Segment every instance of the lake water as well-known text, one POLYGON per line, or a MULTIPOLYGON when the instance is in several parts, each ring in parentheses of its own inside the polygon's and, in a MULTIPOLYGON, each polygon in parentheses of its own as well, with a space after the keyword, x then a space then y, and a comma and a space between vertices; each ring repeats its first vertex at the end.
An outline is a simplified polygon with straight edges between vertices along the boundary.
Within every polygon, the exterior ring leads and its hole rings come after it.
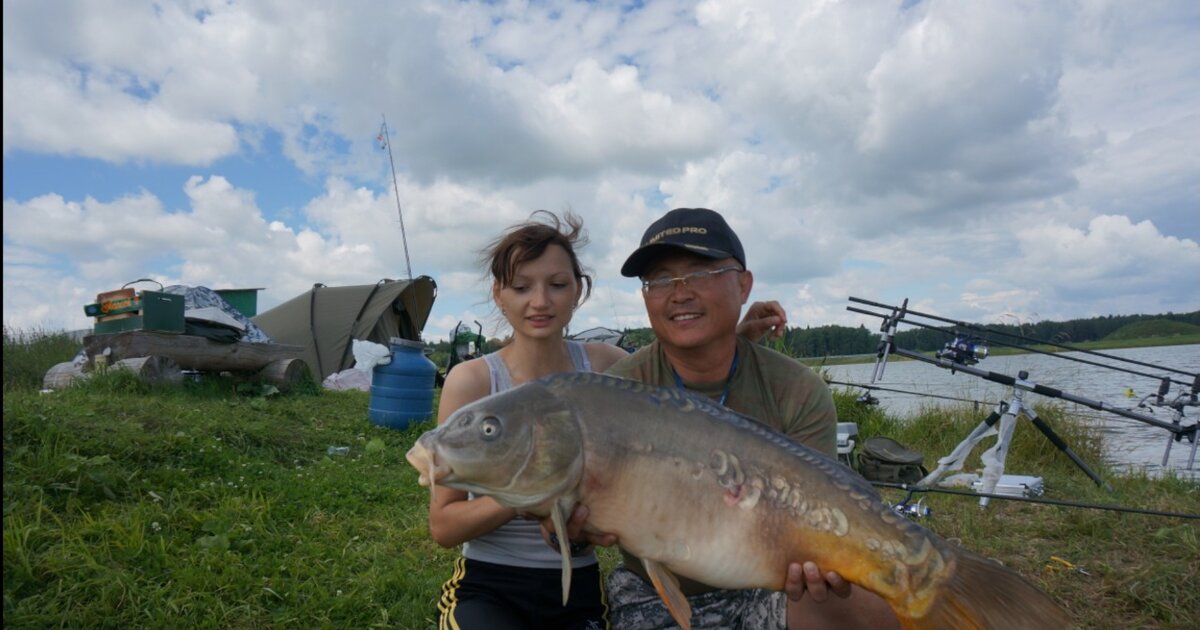
MULTIPOLYGON (((1067 394, 1138 412, 1164 422, 1172 422, 1173 411, 1166 407, 1136 408, 1143 396, 1156 394, 1162 375, 1191 384, 1192 377, 1079 352, 1068 352, 1061 355, 1025 354, 985 358, 971 368, 1014 377, 1023 370, 1028 372, 1027 380, 1040 385, 1056 388, 1067 394), (1063 356, 1112 365, 1125 369, 1159 376, 1149 378, 1067 359, 1063 356)), ((1090 407, 1025 391, 1023 401, 1026 406, 1048 402, 1064 406, 1068 411, 1088 418, 1104 430, 1107 462, 1119 469, 1143 469, 1154 476, 1163 472, 1162 458, 1170 433, 1165 429, 1112 413, 1094 410, 1090 407)), ((882 380, 874 384, 880 387, 981 401, 980 420, 984 419, 999 400, 1012 401, 1012 389, 979 376, 950 370, 920 361, 894 361, 890 356, 882 380)), ((1200 344, 1107 350, 1100 353, 1193 373, 1200 372, 1200 344)), ((888 413, 899 416, 911 415, 928 406, 962 404, 918 395, 872 390, 871 394, 888 413)), ((1185 470, 1192 445, 1186 440, 1173 444, 1166 467, 1173 474, 1200 480, 1200 451, 1192 470, 1185 470)), ((827 366, 831 380, 870 385, 875 363, 827 366)), ((1200 407, 1184 407, 1183 426, 1200 421, 1200 407)), ((1173 382, 1165 399, 1169 402, 1186 387, 1173 382)), ((1016 431, 1038 431, 1029 421, 1018 422, 1016 431)), ((995 443, 990 438, 975 447, 977 453, 995 443)), ((926 454, 927 465, 948 453, 926 454)), ((861 393, 865 390, 834 384, 835 388, 861 393)), ((1011 471, 1017 474, 1037 474, 1024 471, 1011 471)))

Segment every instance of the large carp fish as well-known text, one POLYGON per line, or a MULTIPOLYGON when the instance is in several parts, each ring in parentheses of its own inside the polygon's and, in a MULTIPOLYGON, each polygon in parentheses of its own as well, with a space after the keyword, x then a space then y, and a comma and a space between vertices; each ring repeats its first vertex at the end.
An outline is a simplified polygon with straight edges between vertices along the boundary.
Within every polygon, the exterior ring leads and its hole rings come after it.
MULTIPOLYGON (((683 576, 722 588, 784 588, 788 563, 809 561, 885 598, 905 628, 1066 628, 1071 621, 1050 597, 1007 568, 949 543, 891 510, 867 481, 829 457, 796 443, 765 425, 692 394, 599 374, 571 373, 542 378, 464 406, 437 428, 422 435, 407 455, 424 485, 441 485, 490 497, 523 513, 551 518, 559 531, 577 503, 589 507, 588 529, 616 534, 620 545, 642 559, 647 573, 678 625, 689 629, 691 612, 674 576, 683 576)), ((568 593, 571 572, 566 537, 562 536, 564 602, 568 593)))

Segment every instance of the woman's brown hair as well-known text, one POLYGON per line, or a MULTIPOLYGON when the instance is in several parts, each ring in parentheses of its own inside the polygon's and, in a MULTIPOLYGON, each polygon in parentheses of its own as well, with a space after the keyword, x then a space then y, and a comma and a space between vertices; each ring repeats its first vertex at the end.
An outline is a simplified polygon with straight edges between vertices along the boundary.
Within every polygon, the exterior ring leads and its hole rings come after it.
POLYGON ((531 214, 529 220, 511 227, 481 251, 481 260, 488 269, 495 283, 500 287, 510 287, 518 266, 540 257, 551 244, 557 244, 565 250, 571 262, 574 278, 585 288, 580 303, 589 298, 592 288, 592 278, 584 270, 577 256, 575 249, 588 243, 582 225, 582 219, 568 211, 560 218, 550 211, 538 210, 531 214))

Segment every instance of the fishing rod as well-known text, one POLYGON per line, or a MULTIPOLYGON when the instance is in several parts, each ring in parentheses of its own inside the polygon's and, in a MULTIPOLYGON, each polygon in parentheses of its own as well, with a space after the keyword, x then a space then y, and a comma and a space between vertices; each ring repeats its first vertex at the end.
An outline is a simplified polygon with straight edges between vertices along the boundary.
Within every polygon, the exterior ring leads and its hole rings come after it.
MULTIPOLYGON (((1076 357, 1065 356, 1054 353, 993 340, 983 340, 991 343, 1029 350, 1033 352, 1055 356, 1087 364, 1160 380, 1158 391, 1145 397, 1135 407, 1162 406, 1171 408, 1174 415, 1173 425, 1178 426, 1182 420, 1184 406, 1200 406, 1200 373, 1196 374, 1191 384, 1182 381, 1095 362, 1076 357), (1185 386, 1171 403, 1165 402, 1165 397, 1168 393, 1172 382, 1185 386), (1152 397, 1156 402, 1148 402, 1152 397)), ((981 359, 986 356, 986 346, 975 347, 975 340, 969 339, 963 340, 960 335, 956 335, 952 351, 939 353, 938 357, 949 356, 960 362, 977 363, 976 351, 981 359)), ((947 334, 956 334, 944 329, 924 323, 905 319, 903 311, 889 317, 882 314, 853 307, 846 307, 849 311, 884 318, 885 322, 881 330, 887 333, 889 319, 893 319, 898 323, 904 323, 933 330, 947 334)), ((1173 441, 1180 441, 1183 436, 1176 434, 1173 441)), ((1196 440, 1191 437, 1194 453, 1196 440)), ((1169 443, 1164 458, 1169 454, 1169 443)))
MULTIPOLYGON (((1018 343, 1011 343, 998 340, 994 338, 989 338, 984 342, 1010 348, 1017 348, 1028 352, 1048 355, 1060 359, 1064 359, 1098 367, 1103 367, 1122 372, 1136 376, 1156 379, 1166 383, 1175 383, 1185 386, 1189 386, 1194 390, 1199 389, 1196 383, 1200 383, 1200 373, 1184 372, 1171 367, 1166 367, 1149 364, 1143 364, 1145 362, 1129 360, 1135 362, 1140 365, 1146 365, 1161 370, 1186 374, 1195 377, 1195 383, 1188 383, 1186 380, 1182 380, 1141 372, 1124 367, 1120 367, 1080 358, 1077 356, 1069 356, 1047 350, 1040 349, 1027 346, 1022 346, 1018 343)), ((906 319, 901 317, 897 322, 939 332, 957 337, 962 337, 954 331, 947 330, 934 325, 921 322, 915 322, 911 319, 906 319)), ((847 306, 845 310, 865 314, 876 317, 887 317, 879 313, 865 310, 851 306, 847 306)), ((1002 332, 988 329, 979 329, 986 334, 1002 334, 1002 332)), ((851 298, 849 299, 867 304, 875 305, 877 302, 870 302, 857 298, 851 298)), ((1101 356, 1109 356, 1109 355, 1097 353, 1090 350, 1080 350, 1089 354, 1098 354, 1101 356)), ((955 325, 961 325, 967 328, 979 328, 970 324, 960 324, 955 325)), ((1120 356, 1111 356, 1112 359, 1125 360, 1120 358, 1120 356)), ((911 311, 907 311, 908 313, 917 314, 911 311)))
POLYGON ((1196 520, 1200 520, 1200 514, 1172 512, 1103 504, 1076 502, 1054 499, 1015 496, 1007 494, 983 493, 979 492, 915 485, 903 483, 879 482, 871 481, 872 485, 885 488, 904 490, 909 494, 895 507, 914 514, 925 516, 929 514, 929 510, 909 510, 907 504, 914 493, 940 493, 954 495, 989 498, 1045 504, 1067 507, 1094 509, 1196 520))
MULTIPOLYGON (((995 403, 963 398, 920 392, 888 388, 879 386, 838 381, 834 380, 826 380, 827 383, 861 388, 869 390, 876 390, 934 398, 956 401, 972 403, 976 405, 991 405, 995 403)), ((866 402, 869 404, 874 404, 878 402, 874 398, 864 401, 860 397, 859 402, 866 402)))
MULTIPOLYGON (((948 323, 964 328, 1017 339, 1028 342, 1059 347, 1067 350, 1084 353, 1113 360, 1176 373, 1200 379, 1200 374, 1103 353, 1065 344, 1042 340, 1023 335, 1004 332, 965 322, 919 312, 904 308, 905 312, 911 315, 948 323)), ((851 296, 850 301, 895 311, 898 307, 851 296)), ((1057 354, 1039 350, 1023 345, 1015 345, 994 341, 998 345, 1006 345, 1044 354, 1057 354)), ((1093 363, 1091 364, 1101 366, 1142 376, 1159 377, 1131 371, 1111 365, 1093 363)), ((936 327, 905 320, 905 323, 920 325, 937 330, 943 330, 936 327)), ((1192 384, 1176 380, 1176 383, 1187 386, 1192 384)), ((1074 360, 1081 360, 1074 357, 1061 357, 1074 360)), ((874 313, 865 313, 872 315, 879 316, 874 313)))
MULTIPOLYGON (((1027 380, 1027 373, 1023 371, 1016 377, 974 368, 941 353, 937 358, 931 358, 923 354, 896 347, 890 334, 885 336, 881 342, 881 346, 887 346, 880 355, 885 363, 887 354, 894 354, 934 365, 953 372, 960 371, 994 382, 1053 398, 1058 398, 1086 406, 1101 411, 1106 411, 1162 428, 1177 434, 1186 433, 1196 434, 1195 426, 1182 428, 1146 415, 1116 407, 1107 403, 1068 393, 1059 389, 1038 384, 1027 380)), ((909 323, 903 319, 903 307, 897 310, 897 314, 890 316, 852 307, 846 307, 851 311, 882 318, 889 329, 894 330, 894 324, 902 321, 909 323)))
POLYGON ((406 268, 409 280, 412 280, 411 264, 410 260, 402 209, 400 199, 396 174, 390 140, 390 135, 386 123, 386 117, 381 114, 382 120, 382 125, 377 140, 387 149, 393 182, 393 186, 395 193, 396 203, 399 217, 406 263, 406 268))
MULTIPOLYGON (((1174 382, 1181 385, 1188 386, 1187 382, 1125 368, 1114 366, 1077 357, 1067 356, 1057 352, 1049 351, 993 339, 979 339, 988 344, 1015 348, 1034 353, 1052 356, 1090 365, 1114 370, 1125 373, 1155 379, 1168 384, 1174 382)), ((958 338, 963 337, 959 333, 925 323, 915 321, 908 319, 900 319, 899 322, 943 333, 958 338)), ((849 311, 876 316, 882 316, 876 313, 848 306, 849 311)), ((977 338, 968 338, 967 341, 972 341, 977 338)), ((1200 380, 1200 373, 1196 376, 1200 380)))

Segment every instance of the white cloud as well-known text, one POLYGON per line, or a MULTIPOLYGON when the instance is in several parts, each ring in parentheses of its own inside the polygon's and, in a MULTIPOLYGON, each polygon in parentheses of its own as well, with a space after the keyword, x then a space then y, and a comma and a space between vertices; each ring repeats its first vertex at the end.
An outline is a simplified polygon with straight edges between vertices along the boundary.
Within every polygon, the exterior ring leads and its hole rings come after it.
POLYGON ((151 161, 191 164, 206 164, 237 151, 238 141, 231 125, 218 121, 178 116, 158 104, 134 97, 107 78, 63 67, 51 73, 4 72, 4 149, 6 156, 12 148, 23 148, 40 152, 69 154, 112 161, 151 161))
POLYGON ((441 288, 431 327, 486 311, 475 255, 488 239, 537 208, 581 213, 592 241, 580 254, 597 275, 597 294, 579 313, 578 326, 645 320, 636 284, 617 273, 649 222, 673 206, 705 206, 724 211, 742 236, 756 280, 755 297, 783 300, 798 324, 853 323, 862 319, 844 310, 846 296, 919 301, 930 311, 982 318, 1018 312, 1065 318, 1099 312, 1190 310, 1198 305, 1165 270, 1196 268, 1200 200, 1200 56, 1193 54, 1198 7, 1191 2, 1054 4, 1006 1, 889 3, 759 0, 648 3, 508 2, 417 3, 211 2, 4 3, 5 319, 32 323, 77 310, 97 292, 149 274, 163 281, 269 287, 260 304, 288 298, 317 283, 358 283, 407 273, 388 160, 371 142, 387 115, 413 273, 434 275, 441 288), (33 159, 62 170, 60 183, 32 183, 6 175, 33 159), (94 191, 73 170, 94 160, 104 162, 121 182, 94 191), (311 196, 284 195, 293 175, 266 166, 284 160, 304 174, 311 196))
POLYGON ((1092 218, 1085 230, 1051 222, 1018 230, 1016 234, 1022 256, 1020 271, 1031 276, 1041 273, 1042 284, 1062 299, 1072 302, 1106 304, 1119 299, 1131 306, 1148 296, 1164 296, 1168 304, 1184 305, 1194 300, 1195 288, 1188 281, 1200 267, 1200 244, 1194 241, 1163 235, 1149 220, 1134 224, 1125 216, 1104 215, 1092 218), (1053 270, 1053 274, 1045 274, 1044 270, 1053 270))

